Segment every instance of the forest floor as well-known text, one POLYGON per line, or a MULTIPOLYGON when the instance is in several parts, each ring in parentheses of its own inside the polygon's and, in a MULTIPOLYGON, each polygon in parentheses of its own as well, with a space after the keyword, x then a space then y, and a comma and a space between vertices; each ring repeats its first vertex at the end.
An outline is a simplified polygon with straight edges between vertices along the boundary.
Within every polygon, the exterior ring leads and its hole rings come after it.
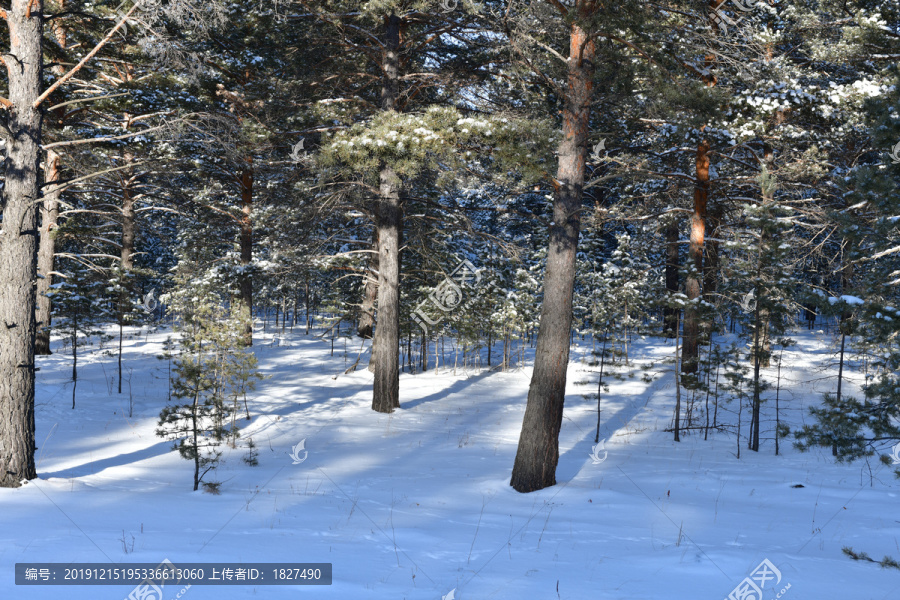
MULTIPOLYGON (((116 393, 116 358, 113 345, 81 349, 75 409, 72 405, 71 354, 54 343, 55 355, 39 358, 36 411, 38 479, 17 490, 0 489, 0 598, 122 600, 134 586, 15 586, 12 566, 22 562, 96 563, 299 562, 333 563, 332 586, 194 586, 185 591, 168 586, 161 600, 241 598, 425 599, 722 600, 768 559, 773 579, 764 579, 763 598, 882 600, 900 599, 900 572, 846 558, 841 548, 900 558, 900 485, 889 467, 876 461, 836 465, 828 449, 800 453, 782 439, 780 456, 774 453, 774 389, 766 392, 760 453, 749 451, 733 430, 688 431, 677 444, 671 431, 674 388, 671 340, 637 339, 629 349, 632 362, 607 369, 609 391, 601 394, 600 433, 605 446, 592 456, 597 420, 597 367, 589 366, 590 342, 573 346, 555 487, 523 495, 508 487, 531 374, 530 364, 510 371, 445 369, 400 377, 401 409, 388 416, 370 410, 372 375, 363 368, 345 375, 359 348, 357 341, 330 354, 330 343, 298 332, 275 336, 257 332, 254 348, 266 378, 249 398, 250 420, 238 418, 243 431, 236 450, 225 446, 222 465, 205 479, 221 482, 220 495, 192 491, 192 465, 155 434, 158 416, 167 399, 167 362, 160 359, 165 331, 125 339, 123 394, 116 393), (249 438, 258 446, 258 467, 244 463, 249 438), (294 465, 292 448, 305 439, 306 460, 294 465)), ((793 428, 809 420, 808 409, 837 384, 832 335, 806 331, 794 335, 800 344, 785 353, 780 394, 782 417, 793 428)), ((737 405, 722 400, 717 419, 734 426, 737 405)), ((774 368, 764 374, 774 383, 774 368)))

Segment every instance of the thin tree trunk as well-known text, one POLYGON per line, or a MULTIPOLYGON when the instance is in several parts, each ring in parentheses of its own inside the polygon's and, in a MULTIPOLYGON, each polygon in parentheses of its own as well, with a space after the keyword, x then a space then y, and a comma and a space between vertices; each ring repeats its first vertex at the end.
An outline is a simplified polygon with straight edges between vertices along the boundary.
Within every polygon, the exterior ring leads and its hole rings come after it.
POLYGON ((306 329, 305 334, 308 335, 310 328, 310 303, 309 282, 309 278, 307 274, 307 278, 305 284, 305 298, 304 305, 305 303, 306 323, 306 329))
POLYGON ((709 406, 711 371, 712 362, 711 358, 713 353, 713 339, 711 334, 710 337, 708 355, 710 358, 709 365, 706 370, 705 395, 705 420, 706 420, 704 432, 704 439, 705 441, 708 437, 710 422, 709 406))
MULTIPOLYGON (((717 392, 718 376, 720 365, 716 363, 716 378, 715 378, 713 395, 714 399, 713 428, 716 428, 716 421, 718 402, 717 392)), ((710 426, 709 409, 709 392, 707 389, 707 397, 706 408, 707 412, 706 419, 706 427, 704 435, 704 440, 707 440, 710 426)))
MULTIPOLYGON (((578 23, 571 23, 567 91, 563 113, 563 139, 559 146, 558 173, 554 186, 556 190, 543 289, 544 293, 534 366, 523 422, 510 484, 516 490, 524 493, 542 489, 556 484, 555 474, 559 457, 558 444, 563 412, 569 351, 576 255, 580 228, 580 219, 594 75, 595 46, 590 34, 584 31, 578 23)), ((587 21, 596 10, 596 4, 589 0, 577 0, 574 10, 587 21)))
MULTIPOLYGON (((673 216, 665 228, 666 248, 665 281, 667 294, 671 296, 678 292, 679 286, 679 274, 680 264, 678 244, 679 230, 677 221, 673 216)), ((667 306, 663 309, 664 333, 665 337, 675 337, 677 324, 679 317, 679 309, 667 306)))
POLYGON ((839 359, 839 369, 836 393, 836 401, 840 403, 842 395, 842 386, 843 372, 845 349, 846 334, 842 330, 841 337, 841 345, 839 359))
POLYGON ((739 392, 737 397, 738 401, 738 406, 737 439, 737 458, 740 459, 741 445, 740 439, 742 423, 743 397, 743 384, 739 384, 739 392))
MULTIPOLYGON (((131 304, 131 273, 134 267, 135 231, 135 214, 134 199, 131 187, 133 180, 133 171, 129 168, 121 176, 120 182, 122 190, 122 237, 120 255, 120 290, 118 310, 119 333, 118 364, 118 393, 122 394, 122 342, 124 325, 132 309, 131 304)), ((131 162, 134 158, 130 152, 126 152, 125 157, 126 162, 131 162)))
POLYGON ((117 360, 118 376, 118 393, 121 394, 122 392, 122 364, 123 342, 123 322, 120 318, 118 326, 119 331, 118 342, 118 356, 117 360))
POLYGON ((192 421, 192 439, 194 450, 193 456, 194 460, 194 481, 193 490, 197 491, 199 487, 200 452, 198 434, 198 427, 199 391, 196 391, 191 411, 192 421))
POLYGON ((240 224, 240 257, 241 265, 244 270, 241 274, 240 281, 240 298, 244 315, 246 321, 244 329, 244 344, 252 347, 252 332, 253 284, 252 277, 247 270, 252 262, 252 249, 253 241, 251 212, 252 214, 253 178, 252 156, 244 159, 247 164, 241 172, 241 210, 242 214, 240 224))
MULTIPOLYGON (((379 196, 376 206, 376 223, 379 251, 378 288, 377 299, 378 323, 375 329, 374 380, 372 410, 388 413, 399 407, 399 319, 400 249, 402 230, 402 211, 400 199, 401 181, 389 164, 381 164, 379 196)), ((383 64, 382 109, 386 111, 394 111, 399 88, 399 52, 401 19, 392 13, 385 21, 385 32, 383 64)))
POLYGON ((427 336, 423 330, 422 337, 422 341, 421 346, 422 350, 421 363, 421 372, 426 372, 428 367, 428 354, 427 356, 428 348, 428 343, 427 336))
MULTIPOLYGON (((846 310, 841 313, 839 324, 839 329, 841 336, 841 344, 839 360, 839 369, 836 393, 836 400, 839 406, 842 398, 842 385, 846 337, 851 331, 850 325, 851 325, 852 312, 846 310)), ((844 254, 843 259, 843 265, 840 272, 841 279, 841 290, 842 294, 846 294, 850 293, 851 280, 853 273, 853 264, 845 257, 849 252, 850 248, 842 248, 844 254)), ((836 439, 832 445, 832 455, 837 457, 838 451, 836 439)), ((851 243, 845 240, 845 244, 851 243)))
MULTIPOLYGON (((761 390, 760 381, 761 353, 761 328, 764 324, 762 320, 760 305, 759 286, 757 286, 757 292, 756 296, 757 300, 754 317, 754 338, 753 347, 754 369, 752 406, 750 440, 749 449, 758 452, 759 447, 760 409, 761 399, 760 394, 761 390)), ((762 270, 761 265, 758 269, 757 277, 759 277, 762 270)))
MULTIPOLYGON (((839 361, 839 369, 836 396, 836 402, 839 407, 842 395, 842 385, 845 349, 846 333, 844 332, 843 321, 841 324, 841 343, 839 361)), ((837 456, 838 452, 837 445, 837 441, 835 440, 832 445, 832 452, 833 456, 837 456)))
POLYGON ((679 334, 680 327, 676 327, 675 348, 675 360, 674 375, 676 396, 676 400, 674 422, 674 441, 680 442, 681 403, 681 392, 680 369, 679 360, 683 360, 683 354, 679 354, 680 335, 679 334))
MULTIPOLYGON (((195 393, 191 409, 191 422, 194 465, 194 483, 193 490, 197 492, 199 485, 200 454, 199 441, 199 421, 198 417, 200 392, 200 383, 197 379, 196 384, 195 393)), ((198 345, 197 360, 197 366, 202 365, 202 349, 203 343, 201 339, 198 345)))
POLYGON ((3 165, 2 215, 4 224, 0 230, 0 364, 0 469, 0 487, 19 487, 22 481, 36 478, 34 459, 35 441, 34 400, 35 381, 34 350, 36 327, 36 298, 37 206, 41 199, 39 176, 42 133, 42 113, 34 104, 41 94, 42 66, 43 0, 11 0, 6 19, 9 30, 10 50, 4 57, 8 75, 8 105, 0 133, 6 143, 6 159, 3 165))
MULTIPOLYGON (((48 294, 52 284, 55 252, 55 244, 54 231, 57 225, 59 210, 59 201, 60 191, 55 191, 45 196, 41 208, 41 225, 37 267, 40 277, 37 281, 36 295, 37 309, 37 330, 35 342, 35 355, 51 355, 50 341, 52 310, 51 300, 48 294)), ((46 168, 44 178, 46 183, 53 183, 59 181, 60 163, 60 157, 52 150, 47 150, 45 162, 46 168)))
POLYGON ((601 403, 603 383, 603 378, 605 362, 605 358, 607 339, 605 332, 604 334, 603 343, 601 351, 600 368, 598 383, 597 400, 597 423, 594 444, 599 443, 599 435, 601 416, 601 403))
MULTIPOLYGON (((771 349, 770 336, 770 309, 764 308, 759 311, 761 327, 759 348, 761 352, 760 361, 762 368, 768 368, 770 365, 771 349)), ((770 172, 773 167, 774 159, 774 148, 766 142, 763 155, 766 167, 770 172)), ((762 248, 768 248, 771 244, 775 243, 770 232, 763 228, 760 233, 760 244, 762 248)), ((774 192, 770 190, 762 190, 762 200, 765 204, 774 202, 774 192)), ((767 264, 762 267, 767 270, 770 265, 767 264)), ((758 300, 759 296, 757 294, 757 305, 759 304, 758 300)))
POLYGON ((72 322, 72 339, 73 355, 72 378, 73 383, 72 396, 72 409, 74 409, 75 405, 77 382, 77 347, 78 325, 78 309, 77 306, 73 309, 72 322))
POLYGON ((780 421, 780 376, 783 359, 784 347, 782 345, 779 356, 777 372, 777 379, 775 403, 776 411, 775 445, 775 456, 779 455, 780 447, 779 441, 780 421))

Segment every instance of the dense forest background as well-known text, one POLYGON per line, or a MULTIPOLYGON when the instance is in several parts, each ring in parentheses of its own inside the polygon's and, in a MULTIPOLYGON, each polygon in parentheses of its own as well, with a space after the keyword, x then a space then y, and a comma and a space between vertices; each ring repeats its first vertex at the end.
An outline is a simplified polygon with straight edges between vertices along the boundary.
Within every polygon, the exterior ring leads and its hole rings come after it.
POLYGON ((119 350, 116 393, 122 393, 122 338, 137 326, 174 326, 171 401, 161 412, 160 427, 195 464, 195 490, 212 455, 203 454, 203 434, 221 440, 257 377, 252 337, 260 327, 312 331, 336 344, 360 345, 353 369, 373 370, 372 410, 388 413, 402 406, 399 373, 423 373, 447 362, 517 369, 534 348, 534 369, 511 484, 523 493, 554 485, 570 344, 589 339, 602 377, 604 365, 631 359, 636 335, 672 338, 676 378, 670 430, 677 441, 686 432, 734 427, 709 416, 726 396, 740 415, 735 433, 750 450, 760 450, 760 436, 829 448, 839 460, 887 454, 900 437, 898 384, 900 164, 900 6, 889 0, 607 3, 596 0, 403 0, 262 2, 13 0, 2 8, 5 78, 0 89, 4 161, 0 275, 0 483, 11 488, 35 477, 34 374, 54 339, 62 339, 77 383, 78 347, 100 332, 119 350), (771 376, 798 325, 817 323, 836 335, 837 384, 803 429, 761 427, 760 411, 779 385, 771 376), (845 371, 864 374, 860 394, 841 393, 845 371))

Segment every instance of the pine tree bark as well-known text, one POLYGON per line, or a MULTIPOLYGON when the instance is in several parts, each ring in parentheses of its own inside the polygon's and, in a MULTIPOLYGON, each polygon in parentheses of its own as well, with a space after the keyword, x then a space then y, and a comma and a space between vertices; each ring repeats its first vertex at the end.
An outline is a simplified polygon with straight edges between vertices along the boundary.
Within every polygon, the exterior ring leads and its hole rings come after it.
MULTIPOLYGON (((37 281, 36 295, 37 309, 37 329, 35 341, 35 355, 51 355, 50 339, 52 312, 52 302, 48 294, 53 281, 53 275, 55 252, 55 244, 54 231, 57 225, 59 212, 59 201, 60 191, 56 191, 46 194, 41 205, 41 224, 39 244, 37 269, 40 276, 37 281)), ((59 181, 60 157, 52 150, 47 150, 45 162, 46 167, 44 177, 45 183, 50 184, 59 181)))
MULTIPOLYGON (((374 379, 372 409, 378 412, 389 413, 399 406, 399 353, 400 349, 399 318, 400 249, 402 230, 402 211, 400 199, 401 181, 390 165, 382 164, 380 172, 379 197, 376 202, 375 218, 378 241, 378 284, 377 299, 378 321, 375 328, 374 355, 374 379)), ((392 13, 385 21, 385 30, 383 63, 382 110, 395 111, 399 88, 399 56, 401 19, 392 13)))
MULTIPOLYGON (((671 296, 678 292, 680 263, 678 243, 679 232, 677 220, 673 217, 665 228, 666 248, 665 279, 667 294, 671 296)), ((664 336, 669 337, 675 337, 680 315, 679 309, 666 306, 663 311, 664 319, 664 336)))
POLYGON ((402 212, 400 204, 400 180, 389 166, 381 171, 380 197, 376 214, 379 244, 378 311, 378 321, 375 330, 375 348, 373 357, 375 372, 372 409, 378 412, 392 412, 394 408, 399 408, 399 277, 400 269, 399 252, 401 240, 402 212))
POLYGON ((714 303, 719 274, 719 232, 723 215, 723 209, 720 202, 713 202, 708 211, 707 220, 708 235, 706 241, 704 268, 703 299, 710 303, 714 303))
POLYGON ((37 208, 40 199, 39 163, 41 155, 42 113, 34 104, 40 96, 42 71, 43 0, 12 0, 7 13, 10 48, 4 59, 8 74, 9 97, 5 117, 0 124, 0 132, 6 143, 7 157, 4 164, 3 219, 0 231, 0 371, 0 476, 0 487, 19 487, 22 481, 36 478, 34 458, 35 442, 34 400, 35 373, 34 362, 36 292, 37 208))
POLYGON ((240 238, 240 259, 243 270, 240 277, 240 300, 246 323, 244 331, 244 344, 252 347, 252 332, 253 284, 252 278, 248 271, 250 265, 252 261, 252 247, 253 241, 251 211, 252 213, 253 180, 252 157, 246 157, 247 166, 241 171, 241 205, 240 238))
MULTIPOLYGON (((135 210, 133 192, 131 188, 134 175, 133 169, 128 169, 123 172, 120 182, 122 193, 122 233, 120 255, 121 289, 119 299, 118 314, 119 336, 118 363, 118 393, 122 394, 122 350, 124 325, 133 308, 131 304, 132 284, 131 275, 134 265, 135 237, 135 210)), ((133 154, 127 151, 124 157, 126 162, 133 162, 133 154)))
MULTIPOLYGON (((753 394, 751 404, 752 408, 749 441, 749 449, 758 452, 759 448, 759 439, 761 396, 760 374, 761 364, 761 329, 768 326, 763 321, 759 302, 760 286, 756 286, 756 293, 757 303, 754 312, 754 322, 753 363, 754 370, 753 383, 753 394)), ((759 277, 762 271, 761 265, 757 271, 757 277, 759 277)))
MULTIPOLYGON (((569 353, 576 252, 580 230, 580 216, 589 130, 590 108, 593 92, 595 46, 591 35, 576 22, 570 25, 570 57, 568 61, 567 91, 563 112, 563 138, 559 148, 557 181, 545 274, 543 299, 534 366, 520 438, 510 484, 517 491, 525 493, 549 487, 556 483, 555 474, 559 458, 558 441, 562 421, 569 353)), ((577 0, 574 9, 580 18, 593 17, 597 4, 589 0, 577 0)))
POLYGON ((360 310, 360 317, 357 330, 358 336, 364 339, 371 339, 373 334, 373 328, 375 321, 375 304, 377 295, 379 262, 378 259, 378 238, 376 229, 372 236, 372 252, 369 259, 366 275, 363 299, 360 310))
MULTIPOLYGON (((35 355, 51 355, 50 340, 52 318, 52 301, 47 295, 53 283, 53 271, 55 264, 55 239, 52 231, 57 227, 59 211, 59 202, 61 191, 57 190, 46 194, 41 207, 41 224, 38 255, 38 272, 42 277, 37 280, 37 328, 35 342, 35 355)), ((44 184, 56 183, 59 179, 60 165, 60 156, 52 150, 47 150, 45 161, 44 184)), ((67 29, 61 20, 55 20, 52 26, 52 31, 60 48, 66 49, 68 45, 67 29)), ((55 10, 58 14, 66 10, 66 0, 57 0, 55 10)), ((61 124, 65 114, 65 107, 56 108, 56 117, 61 124)), ((61 65, 57 65, 51 70, 58 75, 64 75, 66 69, 61 65)))
POLYGON ((685 311, 683 352, 682 357, 682 373, 689 374, 694 373, 698 370, 700 327, 700 301, 702 292, 701 281, 703 275, 703 256, 705 237, 709 183, 709 142, 704 139, 698 144, 696 157, 694 198, 689 247, 689 259, 694 269, 687 277, 685 284, 687 298, 690 302, 685 311))
MULTIPOLYGON (((37 283, 37 330, 34 340, 34 353, 43 356, 50 356, 50 332, 53 310, 53 303, 47 295, 53 283, 53 270, 56 253, 56 240, 52 233, 59 220, 59 198, 62 192, 56 191, 45 194, 41 209, 41 234, 38 243, 38 274, 42 276, 37 283)), ((44 184, 59 182, 60 156, 52 150, 47 150, 44 166, 44 184)), ((53 33, 60 48, 66 49, 69 43, 68 30, 59 18, 52 25, 53 33)), ((66 0, 56 0, 56 12, 63 12, 66 8, 66 0)), ((56 109, 58 119, 61 124, 66 112, 64 106, 56 109)), ((66 71, 62 65, 56 65, 52 71, 58 75, 63 75, 66 71)))
MULTIPOLYGON (((702 138, 697 147, 695 170, 695 186, 689 252, 689 259, 696 272, 686 277, 685 288, 686 294, 691 303, 685 311, 684 320, 684 338, 682 358, 682 374, 693 374, 698 370, 701 326, 699 304, 701 296, 706 294, 701 286, 704 278, 704 251, 707 220, 707 206, 710 186, 709 175, 710 162, 709 157, 710 145, 708 140, 702 138)), ((704 60, 704 70, 701 74, 701 79, 706 86, 711 88, 717 86, 717 77, 711 70, 718 60, 715 54, 707 54, 704 60)), ((717 10, 726 0, 709 0, 710 24, 715 35, 717 24, 712 20, 717 10)), ((712 329, 707 322, 705 329, 712 329)))

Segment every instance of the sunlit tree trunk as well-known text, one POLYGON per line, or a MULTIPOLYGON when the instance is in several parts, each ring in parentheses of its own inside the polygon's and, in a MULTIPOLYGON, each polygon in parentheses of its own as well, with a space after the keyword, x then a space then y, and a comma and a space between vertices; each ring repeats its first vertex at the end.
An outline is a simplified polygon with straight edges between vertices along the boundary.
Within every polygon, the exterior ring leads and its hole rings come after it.
POLYGON ((698 367, 700 330, 701 330, 699 302, 702 294, 703 256, 706 227, 707 207, 709 188, 709 142, 705 139, 698 143, 695 167, 695 184, 689 248, 689 261, 693 269, 686 278, 685 289, 687 297, 690 302, 685 311, 683 352, 682 359, 682 372, 687 374, 696 372, 698 367))
POLYGON ((34 458, 35 440, 34 402, 35 381, 34 350, 36 326, 36 257, 38 237, 37 209, 41 199, 39 168, 41 153, 42 113, 35 105, 40 96, 42 73, 43 0, 11 0, 7 14, 10 48, 3 61, 7 69, 9 98, 5 102, 5 122, 0 125, 0 132, 6 143, 6 159, 3 166, 4 172, 2 227, 0 231, 0 364, 0 475, 1 487, 18 487, 22 482, 36 477, 34 458))
MULTIPOLYGON (((577 247, 580 230, 580 217, 589 131, 590 106, 593 93, 595 46, 590 35, 576 22, 570 25, 570 45, 566 94, 563 113, 563 139, 559 146, 556 190, 543 289, 544 293, 534 366, 520 438, 510 484, 518 492, 530 492, 556 484, 555 473, 559 458, 558 441, 562 421, 569 351, 577 247)), ((578 0, 573 9, 581 19, 590 19, 597 10, 595 1, 578 0)))
MULTIPOLYGON (((41 222, 37 269, 40 276, 37 281, 36 295, 37 309, 37 328, 35 343, 35 354, 42 355, 50 355, 50 336, 52 312, 52 304, 48 293, 52 285, 55 253, 55 242, 54 231, 57 224, 59 212, 59 191, 54 191, 45 195, 41 207, 41 222)), ((46 154, 44 183, 51 184, 59 180, 60 156, 49 149, 46 154)))
MULTIPOLYGON (((376 202, 375 214, 378 243, 378 279, 377 302, 378 320, 375 328, 374 355, 374 379, 372 409, 378 412, 390 412, 399 407, 399 366, 400 248, 402 232, 401 181, 391 166, 383 163, 380 174, 379 197, 376 202)), ((401 19, 392 13, 385 21, 385 30, 383 64, 382 109, 389 112, 395 109, 399 87, 399 55, 401 19)))

